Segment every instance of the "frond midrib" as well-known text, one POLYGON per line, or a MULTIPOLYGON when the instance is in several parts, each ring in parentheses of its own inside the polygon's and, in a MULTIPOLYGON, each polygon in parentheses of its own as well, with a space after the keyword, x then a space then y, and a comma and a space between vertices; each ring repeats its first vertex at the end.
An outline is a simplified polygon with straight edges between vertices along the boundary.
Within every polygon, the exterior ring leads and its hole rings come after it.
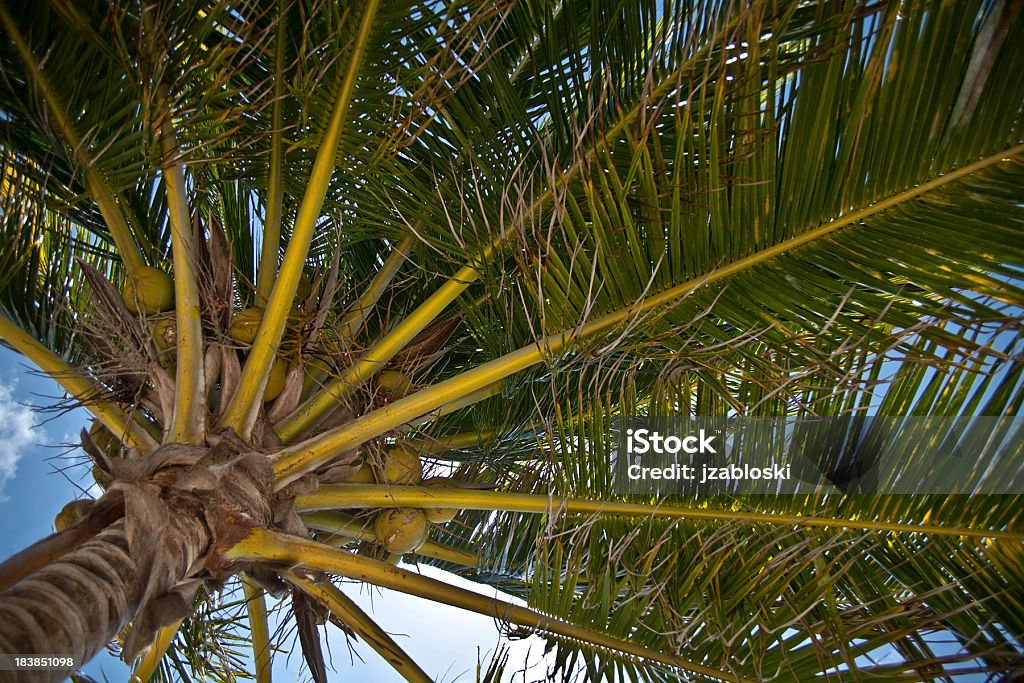
POLYGON ((644 312, 662 305, 669 304, 701 287, 710 285, 753 268, 786 253, 826 239, 846 228, 865 227, 865 220, 884 211, 908 204, 921 196, 1011 158, 1024 154, 1024 144, 1019 144, 958 169, 951 169, 930 180, 859 209, 837 217, 827 223, 727 264, 656 294, 640 300, 634 306, 607 314, 583 326, 575 336, 581 337, 606 329, 625 320, 628 316, 644 312))

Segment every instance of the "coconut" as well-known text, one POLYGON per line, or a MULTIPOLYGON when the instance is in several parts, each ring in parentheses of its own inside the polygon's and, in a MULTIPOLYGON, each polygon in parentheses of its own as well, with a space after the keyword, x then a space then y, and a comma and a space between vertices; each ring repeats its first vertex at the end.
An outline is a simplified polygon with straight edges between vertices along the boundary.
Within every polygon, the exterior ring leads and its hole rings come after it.
POLYGON ((383 370, 377 377, 376 383, 379 389, 390 398, 401 398, 407 394, 411 386, 411 381, 409 377, 399 371, 391 370, 383 370))
POLYGON ((154 343, 159 351, 166 351, 177 348, 177 339, 176 320, 169 318, 164 318, 155 322, 152 328, 152 336, 154 343))
POLYGON ((115 457, 119 453, 121 444, 109 429, 98 420, 93 419, 88 432, 90 439, 93 443, 102 453, 108 457, 115 457))
POLYGON ((420 483, 423 474, 422 465, 417 454, 400 447, 389 450, 377 471, 377 479, 383 483, 399 485, 414 485, 420 483))
MULTIPOLYGON (((102 455, 108 460, 120 455, 121 444, 111 431, 104 426, 100 421, 94 419, 88 431, 88 439, 102 455)), ((112 481, 111 475, 102 467, 98 464, 102 457, 86 447, 83 438, 83 446, 94 463, 92 469, 93 478, 101 488, 106 489, 112 481)))
POLYGON ((231 339, 243 344, 252 344, 255 339, 263 317, 263 309, 255 307, 251 307, 243 310, 233 317, 229 330, 229 335, 231 339))
MULTIPOLYGON (((229 328, 229 335, 231 339, 242 344, 249 345, 255 341, 265 312, 263 308, 257 307, 249 307, 236 314, 233 319, 229 328)), ((287 321, 288 333, 297 336, 297 331, 301 324, 301 311, 293 305, 289 311, 287 321)))
POLYGON ((171 277, 159 269, 149 266, 143 266, 131 271, 126 279, 123 292, 123 300, 126 306, 132 313, 149 315, 169 310, 174 306, 174 285, 171 277))
POLYGON ((277 358, 273 363, 264 393, 264 402, 270 401, 277 397, 283 391, 288 373, 288 365, 284 360, 277 358))
POLYGON ((312 291, 312 281, 308 274, 304 273, 301 276, 297 287, 295 299, 298 303, 303 303, 308 299, 312 291))
MULTIPOLYGON (((454 508, 425 508, 423 511, 428 521, 437 524, 442 524, 452 521, 457 514, 458 510, 454 508)), ((448 488, 459 488, 459 483, 455 480, 443 477, 431 477, 422 481, 422 485, 427 487, 448 488)))
POLYGON ((342 480, 343 483, 364 484, 371 484, 376 482, 372 470, 367 463, 363 462, 360 465, 357 471, 342 480))
POLYGON ((154 323, 151 328, 153 342, 158 352, 158 359, 162 367, 172 373, 176 363, 177 339, 176 321, 172 318, 162 318, 154 323))
POLYGON ((314 387, 318 388, 323 386, 325 377, 329 376, 334 371, 329 362, 323 358, 314 355, 305 357, 304 362, 305 372, 303 382, 302 395, 306 396, 312 391, 314 387))
POLYGON ((411 552, 421 547, 427 538, 429 527, 428 521, 422 511, 410 508, 396 508, 382 511, 375 520, 374 528, 377 541, 389 552, 400 554, 411 552))
POLYGON ((62 532, 86 519, 94 506, 94 501, 90 500, 83 499, 72 501, 64 506, 54 519, 54 526, 57 532, 62 532))

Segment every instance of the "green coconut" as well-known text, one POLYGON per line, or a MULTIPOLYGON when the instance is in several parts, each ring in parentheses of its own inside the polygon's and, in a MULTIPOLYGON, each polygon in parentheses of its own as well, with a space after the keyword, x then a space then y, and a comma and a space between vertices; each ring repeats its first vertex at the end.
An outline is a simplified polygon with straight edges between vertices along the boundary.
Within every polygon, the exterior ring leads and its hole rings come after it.
POLYGON ((410 508, 396 508, 385 510, 378 514, 374 526, 376 539, 388 552, 402 554, 416 550, 427 540, 429 525, 426 517, 422 511, 410 508))
MULTIPOLYGON (((236 314, 233 318, 228 332, 231 339, 242 344, 250 345, 255 341, 265 313, 264 309, 259 307, 249 307, 236 314)), ((297 331, 301 321, 301 313, 299 309, 293 306, 289 311, 287 322, 287 335, 297 336, 297 331)))
POLYGON ((381 483, 400 485, 415 485, 420 483, 423 477, 422 465, 417 454, 404 448, 399 447, 390 449, 377 469, 378 479, 381 483))
POLYGON ((177 335, 176 320, 169 318, 162 318, 154 323, 152 330, 152 335, 154 343, 159 351, 166 351, 177 348, 177 335))
POLYGON ((232 340, 244 344, 252 344, 256 338, 258 330, 261 324, 264 312, 262 308, 255 307, 251 307, 243 310, 233 317, 229 330, 229 335, 232 340))
POLYGON ((169 310, 174 307, 174 283, 170 276, 157 268, 149 266, 143 266, 131 271, 126 279, 122 294, 125 305, 132 313, 150 315, 169 310))
POLYGON ((287 377, 288 371, 288 364, 283 360, 279 358, 273 362, 264 393, 264 402, 270 401, 277 397, 283 391, 287 377))
POLYGON ((342 480, 343 483, 362 484, 371 484, 375 483, 373 471, 367 463, 363 462, 360 465, 357 471, 342 480))
POLYGON ((393 370, 384 370, 378 374, 376 382, 378 388, 386 395, 391 398, 400 398, 404 396, 408 393, 411 386, 411 381, 409 377, 399 371, 393 370))
POLYGON ((303 273, 297 286, 295 300, 299 303, 305 302, 309 297, 312 291, 312 280, 308 274, 303 273))
MULTIPOLYGON (((430 523, 441 524, 452 521, 459 511, 454 508, 425 508, 423 512, 430 523)), ((422 481, 422 485, 427 487, 448 488, 459 488, 459 483, 455 480, 443 477, 431 477, 422 481)))
POLYGON ((162 318, 154 323, 151 329, 152 339, 158 351, 158 359, 162 367, 172 372, 176 364, 177 338, 176 320, 172 318, 162 318))
POLYGON ((56 516, 54 520, 54 527, 58 533, 74 526, 86 519, 93 508, 94 504, 93 500, 79 499, 66 504, 56 516))
MULTIPOLYGON (((119 456, 121 444, 111 431, 104 426, 99 420, 94 419, 88 431, 89 439, 101 453, 109 459, 119 456)), ((98 464, 94 462, 92 469, 93 478, 101 488, 106 489, 112 481, 111 475, 98 464)))
POLYGON ((114 457, 118 455, 121 445, 119 441, 110 430, 97 419, 93 419, 88 431, 91 442, 107 457, 114 457))

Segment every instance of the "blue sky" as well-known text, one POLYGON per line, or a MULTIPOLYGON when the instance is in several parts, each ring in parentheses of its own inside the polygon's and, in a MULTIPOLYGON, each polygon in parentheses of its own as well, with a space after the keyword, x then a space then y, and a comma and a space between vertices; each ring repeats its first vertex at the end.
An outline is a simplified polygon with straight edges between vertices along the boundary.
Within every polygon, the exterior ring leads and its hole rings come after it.
MULTIPOLYGON (((66 502, 84 495, 83 491, 93 483, 82 452, 69 452, 69 445, 78 439, 77 433, 87 424, 88 414, 80 409, 65 413, 36 412, 33 407, 50 407, 60 402, 63 393, 51 379, 34 375, 35 367, 18 354, 0 347, 0 556, 5 558, 53 532, 53 519, 66 502), (75 462, 82 464, 64 470, 75 462)), ((128 668, 114 657, 103 654, 84 669, 98 680, 122 681, 127 679, 128 668)))
MULTIPOLYGON (((75 447, 80 430, 88 424, 89 415, 81 409, 60 413, 34 410, 57 405, 64 395, 54 381, 36 375, 34 366, 19 355, 0 347, 0 560, 53 532, 53 519, 67 501, 84 496, 92 483, 89 465, 83 453, 75 447)), ((446 683, 473 681, 478 657, 485 668, 499 642, 499 634, 492 619, 388 591, 351 584, 342 589, 367 612, 436 680, 446 683)), ((351 661, 342 633, 328 625, 328 648, 340 678, 370 682, 396 681, 396 675, 371 649, 360 643, 354 645, 362 660, 351 661)), ((543 680, 543 640, 533 637, 513 643, 508 677, 516 682, 543 680)), ((127 681, 129 669, 109 653, 101 653, 83 669, 98 681, 127 681)), ((291 683, 309 680, 300 673, 302 657, 297 645, 289 657, 286 653, 275 657, 274 683, 291 683)), ((445 579, 475 590, 486 591, 472 583, 446 574, 445 579)), ((442 572, 425 566, 421 571, 438 577, 442 572)), ((290 638, 283 643, 287 649, 292 643, 290 638)))

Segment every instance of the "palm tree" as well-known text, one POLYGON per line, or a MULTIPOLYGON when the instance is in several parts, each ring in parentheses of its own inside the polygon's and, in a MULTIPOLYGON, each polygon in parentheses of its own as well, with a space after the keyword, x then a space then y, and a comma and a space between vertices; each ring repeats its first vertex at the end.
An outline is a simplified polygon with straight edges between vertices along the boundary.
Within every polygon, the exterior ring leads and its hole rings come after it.
MULTIPOLYGON (((481 613, 551 641, 556 676, 606 680, 932 680, 969 672, 1020 672, 1024 642, 1024 531, 1019 494, 890 496, 822 490, 787 496, 623 494, 609 466, 623 418, 637 416, 1017 416, 1024 396, 1021 270, 1024 266, 1024 100, 1021 2, 1001 0, 871 2, 845 1, 434 2, 7 0, 2 4, 0 338, 55 378, 96 417, 81 439, 103 496, 65 509, 55 534, 9 559, 0 571, 0 653, 69 653, 84 662, 115 637, 140 678, 172 676, 202 642, 236 633, 208 614, 208 597, 242 583, 257 681, 270 680, 266 593, 288 601, 314 681, 327 680, 316 625, 328 619, 381 654, 408 681, 430 680, 420 667, 342 592, 337 579, 353 579, 481 613), (434 565, 521 597, 526 607, 464 590, 397 565, 398 557, 434 565)), ((236 672, 228 661, 202 677, 227 680, 236 672)), ((1020 470, 1020 452, 1006 450, 999 461, 1020 470)))

